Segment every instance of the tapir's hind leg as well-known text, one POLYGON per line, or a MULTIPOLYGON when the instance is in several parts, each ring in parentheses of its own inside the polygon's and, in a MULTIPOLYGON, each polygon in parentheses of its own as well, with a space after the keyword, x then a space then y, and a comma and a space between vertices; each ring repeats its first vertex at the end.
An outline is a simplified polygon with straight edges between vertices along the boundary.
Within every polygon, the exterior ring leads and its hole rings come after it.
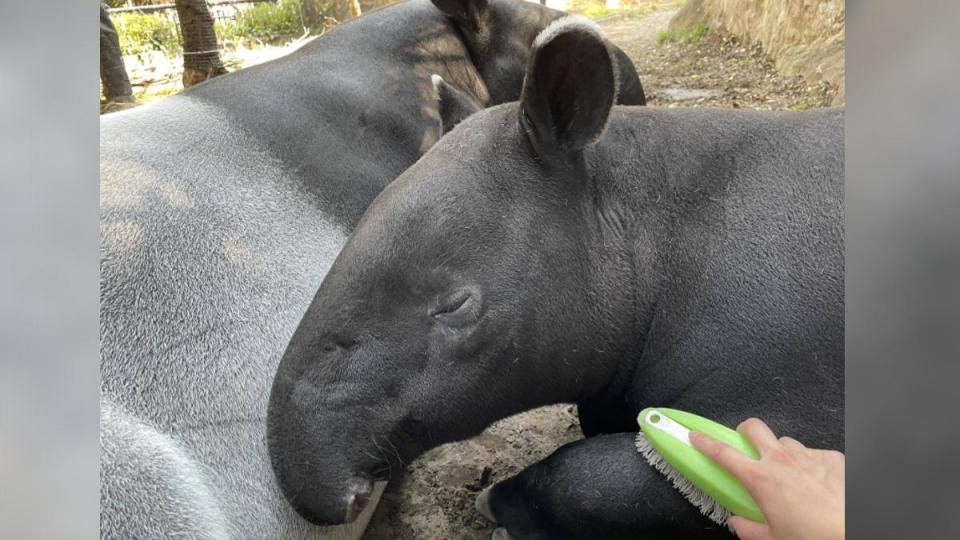
POLYGON ((641 457, 634 445, 635 433, 619 433, 591 437, 565 445, 545 459, 530 466, 517 475, 491 487, 478 498, 478 510, 500 525, 493 538, 512 538, 516 540, 593 538, 616 539, 733 538, 728 531, 710 521, 680 495, 667 480, 641 457))

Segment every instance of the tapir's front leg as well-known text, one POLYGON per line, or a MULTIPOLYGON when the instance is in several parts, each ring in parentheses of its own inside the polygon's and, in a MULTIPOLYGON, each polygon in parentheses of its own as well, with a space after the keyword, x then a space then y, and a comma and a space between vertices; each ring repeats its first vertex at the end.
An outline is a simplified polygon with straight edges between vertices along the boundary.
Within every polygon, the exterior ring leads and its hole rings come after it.
POLYGON ((565 445, 543 460, 532 465, 517 475, 493 486, 483 493, 478 500, 478 511, 500 524, 493 538, 534 539, 570 539, 591 538, 618 539, 731 538, 730 532, 707 519, 672 487, 671 483, 644 460, 635 449, 635 433, 618 433, 591 437, 565 445))

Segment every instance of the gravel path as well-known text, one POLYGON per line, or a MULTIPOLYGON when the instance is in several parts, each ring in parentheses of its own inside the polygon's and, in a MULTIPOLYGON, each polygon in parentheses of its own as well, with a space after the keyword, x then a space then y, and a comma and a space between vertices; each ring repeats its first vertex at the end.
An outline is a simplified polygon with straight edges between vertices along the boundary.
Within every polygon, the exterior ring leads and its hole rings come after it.
POLYGON ((605 33, 608 39, 623 49, 636 63, 639 56, 657 45, 657 36, 660 31, 666 28, 677 9, 660 7, 651 13, 642 17, 627 17, 615 16, 597 21, 605 33))
POLYGON ((744 44, 723 30, 711 29, 695 43, 684 43, 668 40, 658 44, 659 34, 666 29, 677 8, 662 6, 651 14, 641 18, 616 17, 598 21, 609 39, 623 49, 634 62, 648 97, 648 105, 671 107, 681 106, 750 108, 767 110, 778 109, 804 110, 809 108, 830 106, 838 90, 825 83, 808 84, 800 76, 786 77, 778 73, 759 45, 744 44))

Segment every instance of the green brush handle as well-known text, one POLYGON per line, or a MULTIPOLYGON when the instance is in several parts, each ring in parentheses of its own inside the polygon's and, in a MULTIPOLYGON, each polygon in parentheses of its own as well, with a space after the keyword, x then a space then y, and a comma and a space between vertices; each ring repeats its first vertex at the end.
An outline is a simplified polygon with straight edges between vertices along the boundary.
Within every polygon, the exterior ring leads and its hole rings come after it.
POLYGON ((747 439, 735 430, 699 416, 679 410, 664 408, 646 408, 638 416, 638 423, 645 436, 661 456, 683 476, 734 514, 756 522, 765 523, 765 519, 760 509, 743 485, 729 472, 721 467, 691 445, 687 437, 690 431, 701 432, 727 444, 754 459, 760 459, 759 453, 747 439))

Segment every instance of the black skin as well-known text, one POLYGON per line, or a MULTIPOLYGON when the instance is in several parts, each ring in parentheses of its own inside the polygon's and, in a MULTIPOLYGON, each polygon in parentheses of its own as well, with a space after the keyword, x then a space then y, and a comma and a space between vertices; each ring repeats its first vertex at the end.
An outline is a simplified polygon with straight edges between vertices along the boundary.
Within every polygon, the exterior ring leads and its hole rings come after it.
POLYGON ((477 434, 493 421, 543 404, 577 402, 586 439, 569 445, 490 490, 488 504, 501 537, 536 538, 662 538, 712 537, 730 534, 706 521, 633 448, 637 412, 647 406, 673 406, 733 425, 754 414, 810 446, 843 448, 843 113, 837 110, 791 113, 615 107, 617 59, 590 27, 568 25, 534 47, 519 102, 483 110, 462 122, 376 198, 330 270, 287 349, 273 384, 268 424, 279 482, 300 493, 300 504, 315 515, 340 508, 349 485, 386 477, 429 448, 477 434))
POLYGON ((434 86, 437 92, 439 103, 439 111, 443 133, 449 132, 459 123, 484 107, 468 94, 445 82, 440 76, 436 75, 433 80, 434 86))
MULTIPOLYGON (((212 79, 183 93, 225 110, 250 133, 255 133, 284 165, 297 172, 335 220, 352 229, 373 197, 417 159, 442 135, 430 76, 435 73, 485 107, 517 99, 521 90, 523 71, 534 36, 564 13, 519 0, 439 0, 435 3, 454 13, 466 5, 481 18, 477 25, 457 21, 427 0, 411 0, 368 12, 341 25, 285 57, 212 79), (495 42, 497 46, 470 48, 485 39, 495 42)), ((624 86, 633 91, 622 96, 622 104, 643 104, 645 100, 639 80, 624 80, 624 86)))
POLYGON ((547 458, 527 468, 520 474, 494 485, 490 494, 491 510, 511 538, 546 540, 569 538, 730 538, 730 532, 709 520, 683 498, 681 494, 656 474, 652 474, 646 462, 635 457, 635 433, 617 433, 592 436, 563 446, 547 458))

